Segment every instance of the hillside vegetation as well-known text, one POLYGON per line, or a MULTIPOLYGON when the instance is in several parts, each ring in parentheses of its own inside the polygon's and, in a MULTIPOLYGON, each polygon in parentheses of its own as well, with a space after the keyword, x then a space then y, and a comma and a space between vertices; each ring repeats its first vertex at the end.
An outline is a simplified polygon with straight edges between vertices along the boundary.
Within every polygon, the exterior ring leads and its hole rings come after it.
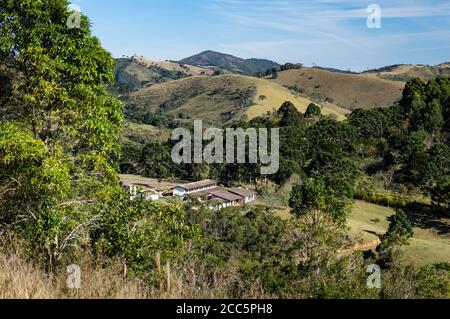
POLYGON ((279 72, 277 78, 271 81, 276 83, 299 91, 315 99, 328 101, 339 106, 349 110, 360 108, 366 109, 377 107, 385 107, 393 105, 401 99, 404 83, 384 80, 383 79, 371 78, 359 75, 331 72, 314 68, 306 68, 297 70, 290 70, 279 72))
POLYGON ((141 56, 134 56, 130 59, 134 62, 142 65, 146 67, 156 67, 165 70, 173 72, 177 72, 182 74, 186 76, 199 75, 212 75, 214 72, 214 68, 201 67, 193 65, 189 65, 189 63, 180 63, 172 61, 156 61, 145 58, 141 56))
MULTIPOLYGON (((146 125, 124 122, 123 105, 110 91, 116 63, 91 32, 91 22, 83 15, 78 29, 69 29, 66 22, 71 16, 68 0, 18 0, 0 2, 0 57, 9 70, 0 76, 0 100, 4 105, 0 121, 0 296, 7 298, 126 298, 172 298, 176 297, 234 299, 261 298, 371 299, 428 298, 450 298, 450 263, 405 265, 395 253, 416 239, 448 234, 450 203, 450 77, 442 77, 425 82, 415 79, 407 83, 400 103, 392 107, 352 111, 343 122, 321 114, 327 110, 311 102, 304 113, 293 102, 285 101, 278 110, 247 121, 224 123, 220 128, 253 127, 268 129, 273 143, 279 129, 279 144, 271 143, 271 161, 278 170, 269 176, 261 168, 265 157, 260 147, 260 162, 240 161, 238 154, 212 163, 179 163, 172 160, 173 142, 163 135, 175 127, 193 128, 178 120, 207 115, 213 121, 249 117, 245 113, 257 100, 262 104, 276 102, 277 92, 290 90, 270 81, 235 75, 210 76, 198 75, 138 89, 129 94, 118 94, 126 100, 125 117, 139 120, 146 125), (133 196, 122 186, 120 173, 139 174, 158 182, 169 179, 173 182, 213 179, 221 186, 251 186, 261 198, 271 196, 290 209, 291 219, 281 219, 270 209, 279 203, 271 200, 269 207, 236 206, 214 211, 207 202, 166 197, 163 203, 133 196), (384 226, 376 249, 362 252, 353 248, 359 243, 349 234, 350 214, 355 198, 397 208, 384 226), (374 264, 380 265, 384 282, 379 289, 369 289, 367 269, 374 264), (414 194, 428 198, 425 202, 414 202, 414 194)), ((447 250, 447 245, 441 241, 421 247, 447 250)), ((251 158, 251 148, 245 148, 244 158, 251 158)), ((363 212, 357 216, 362 223, 367 222, 363 212)))
POLYGON ((120 59, 115 59, 116 65, 114 72, 115 80, 114 88, 120 94, 131 92, 138 89, 156 84, 174 80, 182 78, 184 75, 179 72, 162 68, 158 66, 152 66, 148 67, 141 64, 137 63, 130 59, 124 58, 120 59))
MULTIPOLYGON (((205 76, 196 76, 156 85, 136 91, 128 95, 125 100, 127 107, 132 109, 134 114, 139 113, 157 112, 187 120, 202 119, 217 122, 225 122, 233 119, 238 120, 243 118, 248 119, 260 116, 279 108, 284 101, 291 101, 301 112, 305 111, 311 100, 294 93, 279 85, 265 80, 256 78, 229 74, 211 77, 205 76)), ((322 114, 331 115, 342 120, 347 110, 325 106, 322 114)))
MULTIPOLYGON (((432 223, 428 228, 421 222, 419 218, 414 218, 414 234, 410 241, 409 245, 403 247, 400 258, 408 264, 421 265, 432 263, 448 262, 450 259, 450 235, 448 231, 450 228, 450 220, 443 218, 435 218, 434 222, 435 228, 432 223), (439 228, 446 228, 447 232, 442 232, 439 228)), ((389 208, 367 203, 361 201, 357 201, 354 206, 352 214, 349 217, 348 224, 354 234, 359 236, 364 234, 363 238, 368 242, 372 241, 387 231, 389 226, 389 218, 395 214, 395 209, 389 208)))
POLYGON ((410 80, 414 78, 420 78, 425 81, 428 81, 436 77, 441 76, 450 75, 450 63, 443 63, 435 66, 415 65, 404 64, 389 66, 364 72, 363 74, 379 78, 388 80, 405 82, 410 80))

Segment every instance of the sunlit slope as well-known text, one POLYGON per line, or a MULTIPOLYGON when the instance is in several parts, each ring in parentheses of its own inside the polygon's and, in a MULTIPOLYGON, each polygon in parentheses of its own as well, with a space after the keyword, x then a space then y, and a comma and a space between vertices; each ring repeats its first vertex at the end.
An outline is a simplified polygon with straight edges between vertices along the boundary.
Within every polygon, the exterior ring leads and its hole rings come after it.
MULTIPOLYGON (((225 122, 240 119, 250 119, 278 108, 286 101, 290 101, 303 113, 312 101, 270 81, 246 76, 228 74, 217 76, 195 76, 152 86, 148 88, 141 89, 128 95, 126 101, 127 105, 132 105, 141 112, 158 112, 171 115, 184 120, 201 119, 218 122, 225 122)), ((344 119, 347 111, 331 105, 325 105, 323 109, 323 114, 327 115, 331 114, 338 119, 344 119)))
POLYGON ((170 71, 179 72, 185 75, 200 75, 204 74, 206 75, 210 75, 215 71, 209 68, 196 66, 185 64, 180 63, 172 61, 156 61, 140 56, 133 56, 132 61, 147 67, 158 67, 170 71))
MULTIPOLYGON (((247 116, 251 119, 258 116, 265 114, 279 108, 285 101, 289 101, 293 103, 300 112, 304 113, 309 105, 313 101, 284 87, 270 81, 262 79, 253 79, 256 89, 256 93, 254 99, 254 105, 250 106, 246 111, 247 116)), ((324 103, 322 110, 322 115, 330 115, 339 120, 344 120, 346 115, 349 111, 331 104, 329 103, 324 103)))
POLYGON ((349 74, 333 72, 311 68, 305 68, 303 69, 283 71, 278 73, 278 77, 272 81, 280 85, 294 89, 316 99, 323 99, 346 109, 351 110, 358 108, 362 108, 366 109, 376 107, 386 107, 391 106, 401 99, 404 86, 404 82, 386 80, 371 76, 355 74, 349 74))

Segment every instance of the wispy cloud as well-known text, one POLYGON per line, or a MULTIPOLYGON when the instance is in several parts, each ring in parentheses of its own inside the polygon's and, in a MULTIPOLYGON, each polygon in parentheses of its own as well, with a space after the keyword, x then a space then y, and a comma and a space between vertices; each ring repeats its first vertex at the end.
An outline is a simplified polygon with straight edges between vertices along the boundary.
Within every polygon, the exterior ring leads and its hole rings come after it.
POLYGON ((340 68, 358 70, 399 63, 412 63, 435 64, 450 60, 450 0, 170 0, 134 0, 125 4, 120 0, 73 0, 93 21, 95 31, 107 48, 117 56, 124 54, 143 54, 155 59, 180 59, 207 49, 217 50, 247 58, 252 57, 268 58, 280 62, 300 62, 310 65, 314 62, 320 65, 340 68), (381 7, 382 29, 368 29, 366 21, 369 14, 366 9, 373 2, 381 7))
MULTIPOLYGON (((305 49, 315 54, 318 58, 331 55, 340 56, 341 61, 350 61, 345 56, 351 56, 355 61, 355 54, 360 60, 359 68, 363 67, 363 63, 371 66, 376 63, 368 59, 377 60, 377 55, 393 55, 393 52, 422 51, 421 45, 427 46, 429 51, 442 49, 446 45, 436 45, 436 43, 448 43, 450 39, 450 18, 450 2, 442 0, 405 0, 382 0, 376 1, 346 0, 323 0, 313 1, 299 0, 295 1, 283 0, 278 1, 258 0, 215 0, 211 8, 215 12, 232 23, 248 30, 259 29, 261 33, 278 32, 281 38, 234 43, 221 43, 222 48, 245 50, 251 53, 253 48, 279 54, 278 48, 295 50, 298 54, 298 58, 313 59, 313 55, 305 53, 305 49), (384 29, 380 30, 371 30, 367 28, 366 21, 368 17, 367 6, 375 2, 380 6, 384 29), (443 22, 438 26, 428 20, 443 18, 443 22), (434 40, 434 46, 428 43, 434 40)), ((292 52, 284 56, 293 57, 292 52)))

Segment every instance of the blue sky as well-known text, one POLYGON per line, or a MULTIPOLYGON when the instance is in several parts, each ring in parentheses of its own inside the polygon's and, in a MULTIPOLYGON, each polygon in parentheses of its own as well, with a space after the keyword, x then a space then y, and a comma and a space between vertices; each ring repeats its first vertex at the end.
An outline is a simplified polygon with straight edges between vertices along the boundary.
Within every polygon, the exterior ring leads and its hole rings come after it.
POLYGON ((291 0, 92 0, 72 0, 92 20, 94 34, 100 38, 104 47, 116 57, 137 54, 158 60, 177 60, 209 49, 247 58, 253 57, 270 59, 280 63, 291 62, 301 62, 308 66, 315 64, 322 66, 358 70, 400 63, 435 64, 450 60, 450 0, 444 0, 291 0), (367 7, 374 3, 381 7, 381 29, 368 29, 367 24, 367 7))

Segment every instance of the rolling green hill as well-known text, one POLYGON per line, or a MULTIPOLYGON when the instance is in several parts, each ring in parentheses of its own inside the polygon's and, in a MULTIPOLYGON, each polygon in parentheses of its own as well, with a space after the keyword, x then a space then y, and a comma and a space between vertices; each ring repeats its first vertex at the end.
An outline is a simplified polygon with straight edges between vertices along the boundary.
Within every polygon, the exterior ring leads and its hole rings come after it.
POLYGON ((230 55, 208 50, 199 54, 181 60, 180 63, 198 66, 207 67, 213 66, 235 73, 247 75, 253 75, 257 73, 264 72, 269 69, 278 67, 280 64, 264 59, 243 59, 230 55))

